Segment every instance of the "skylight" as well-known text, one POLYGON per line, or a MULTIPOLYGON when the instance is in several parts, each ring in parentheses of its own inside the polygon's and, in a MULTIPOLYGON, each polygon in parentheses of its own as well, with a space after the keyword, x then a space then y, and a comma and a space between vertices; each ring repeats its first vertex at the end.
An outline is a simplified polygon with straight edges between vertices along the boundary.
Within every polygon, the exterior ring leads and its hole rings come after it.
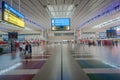
POLYGON ((62 18, 65 17, 63 18, 69 17, 70 18, 74 12, 75 10, 75 5, 71 4, 73 5, 47 5, 47 11, 50 16, 54 18, 62 18))

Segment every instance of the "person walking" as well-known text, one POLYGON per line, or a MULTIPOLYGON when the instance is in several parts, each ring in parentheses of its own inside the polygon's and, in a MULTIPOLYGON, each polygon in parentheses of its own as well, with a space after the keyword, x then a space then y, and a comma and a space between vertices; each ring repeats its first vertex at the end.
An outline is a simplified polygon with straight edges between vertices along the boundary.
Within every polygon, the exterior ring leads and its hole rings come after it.
POLYGON ((31 59, 32 57, 32 47, 30 43, 28 41, 27 44, 25 46, 25 54, 27 58, 28 56, 28 54, 31 59))
POLYGON ((118 42, 119 41, 115 40, 115 45, 118 46, 118 42))

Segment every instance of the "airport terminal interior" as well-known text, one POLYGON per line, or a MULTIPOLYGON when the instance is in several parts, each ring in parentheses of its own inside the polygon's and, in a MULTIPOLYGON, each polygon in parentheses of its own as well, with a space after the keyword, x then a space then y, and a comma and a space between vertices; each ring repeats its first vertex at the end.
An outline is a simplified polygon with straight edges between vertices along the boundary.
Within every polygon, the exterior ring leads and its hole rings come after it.
POLYGON ((0 0, 0 80, 120 80, 120 0, 0 0))

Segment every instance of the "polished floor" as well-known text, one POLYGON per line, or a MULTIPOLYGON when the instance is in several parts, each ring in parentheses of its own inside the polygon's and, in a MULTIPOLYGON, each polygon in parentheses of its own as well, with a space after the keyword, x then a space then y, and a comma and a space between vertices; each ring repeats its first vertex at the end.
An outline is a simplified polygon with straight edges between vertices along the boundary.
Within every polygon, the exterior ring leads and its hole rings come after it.
POLYGON ((72 50, 72 55, 77 62, 87 75, 89 76, 90 80, 120 80, 120 46, 90 46, 90 47, 86 45, 75 45, 72 50))
POLYGON ((73 58, 71 55, 71 54, 68 49, 68 45, 66 44, 61 44, 59 45, 54 47, 54 53, 44 66, 44 68, 43 68, 37 73, 33 79, 34 80, 81 80, 79 79, 84 80, 89 80, 88 76, 83 71, 77 63, 73 58))
POLYGON ((25 59, 23 55, 20 55, 22 54, 18 51, 13 53, 11 53, 0 55, 0 80, 32 80, 32 79, 37 72, 39 71, 49 58, 51 56, 51 52, 50 51, 52 50, 49 50, 49 53, 44 46, 40 47, 42 46, 37 47, 39 46, 36 47, 33 47, 33 49, 32 58, 30 59, 25 59))
POLYGON ((75 44, 77 45, 71 44, 60 44, 56 45, 50 45, 46 47, 40 47, 42 46, 37 47, 33 47, 33 51, 32 58, 30 59, 26 59, 22 56, 21 56, 19 51, 15 53, 11 53, 0 55, 0 80, 44 80, 82 80, 109 80, 120 80, 120 46, 93 46, 83 45, 75 44))

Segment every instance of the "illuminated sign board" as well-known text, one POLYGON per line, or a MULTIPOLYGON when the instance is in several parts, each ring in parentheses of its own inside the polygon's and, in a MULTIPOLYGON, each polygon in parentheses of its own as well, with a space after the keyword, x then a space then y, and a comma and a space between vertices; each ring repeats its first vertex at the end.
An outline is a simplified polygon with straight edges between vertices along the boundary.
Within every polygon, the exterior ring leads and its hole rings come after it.
POLYGON ((52 30, 55 31, 69 31, 70 29, 70 18, 52 18, 51 21, 52 30))
POLYGON ((25 27, 25 23, 24 18, 25 18, 23 14, 22 14, 11 6, 5 2, 3 0, 2 5, 2 20, 15 25, 20 27, 23 28, 25 27))

